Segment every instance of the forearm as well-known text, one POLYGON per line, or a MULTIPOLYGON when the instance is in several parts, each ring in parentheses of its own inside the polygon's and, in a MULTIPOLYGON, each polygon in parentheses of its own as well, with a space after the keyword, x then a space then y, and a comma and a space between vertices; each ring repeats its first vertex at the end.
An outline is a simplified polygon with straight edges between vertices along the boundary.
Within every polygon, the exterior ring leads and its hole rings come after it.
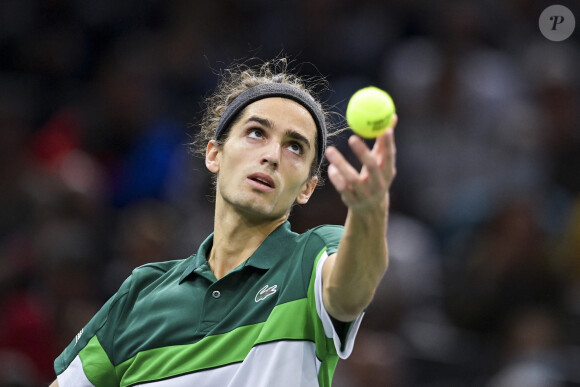
POLYGON ((345 225, 345 230, 336 254, 328 258, 323 268, 323 299, 328 312, 335 318, 342 321, 352 321, 370 304, 378 285, 388 267, 388 250, 386 238, 389 203, 389 188, 396 174, 395 161, 396 153, 393 130, 397 122, 396 115, 389 129, 377 138, 371 151, 358 136, 351 136, 348 141, 351 148, 363 165, 359 174, 336 148, 329 147, 325 153, 330 163, 328 170, 328 176, 345 204, 349 209, 345 225))
POLYGON ((388 212, 388 194, 384 200, 375 210, 362 213, 349 210, 345 223, 345 229, 337 252, 328 268, 328 272, 325 277, 327 282, 324 287, 325 304, 330 314, 335 318, 342 321, 352 321, 369 305, 380 282, 388 267, 388 247, 386 239, 388 212))

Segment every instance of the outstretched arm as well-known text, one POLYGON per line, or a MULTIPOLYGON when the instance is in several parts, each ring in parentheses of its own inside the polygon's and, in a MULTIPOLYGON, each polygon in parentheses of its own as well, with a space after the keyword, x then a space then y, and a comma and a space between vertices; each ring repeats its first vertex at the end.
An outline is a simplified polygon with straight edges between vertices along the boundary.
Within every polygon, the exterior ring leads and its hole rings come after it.
POLYGON ((386 239, 389 204, 389 187, 396 174, 395 159, 394 128, 397 121, 396 115, 390 128, 376 140, 371 151, 359 137, 354 135, 349 138, 349 145, 363 165, 361 171, 357 172, 335 147, 329 147, 326 152, 326 156, 329 161, 328 174, 330 180, 340 195, 348 210, 343 237, 340 242, 337 252, 329 257, 323 266, 323 299, 327 312, 337 320, 346 322, 354 320, 370 303, 379 284, 387 269, 388 263, 388 248, 386 239))

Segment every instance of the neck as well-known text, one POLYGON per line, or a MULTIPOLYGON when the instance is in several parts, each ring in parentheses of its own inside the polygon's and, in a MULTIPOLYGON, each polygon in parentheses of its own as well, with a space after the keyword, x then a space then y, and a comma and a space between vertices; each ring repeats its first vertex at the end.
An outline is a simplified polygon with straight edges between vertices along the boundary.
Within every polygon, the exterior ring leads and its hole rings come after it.
POLYGON ((271 233, 286 221, 287 216, 275 219, 260 219, 262 220, 251 219, 234 210, 218 198, 216 204, 213 245, 208 260, 211 269, 217 279, 219 279, 248 259, 257 249, 266 238, 271 233))

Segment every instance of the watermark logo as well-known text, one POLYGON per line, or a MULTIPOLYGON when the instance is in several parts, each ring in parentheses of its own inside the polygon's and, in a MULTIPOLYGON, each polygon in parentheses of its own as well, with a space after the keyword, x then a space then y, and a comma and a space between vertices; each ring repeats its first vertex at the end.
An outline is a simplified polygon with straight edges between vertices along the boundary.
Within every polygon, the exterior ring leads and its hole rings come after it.
POLYGON ((551 5, 542 12, 539 18, 539 28, 544 37, 552 41, 562 41, 571 36, 575 28, 575 18, 572 12, 567 7, 560 5, 551 5))

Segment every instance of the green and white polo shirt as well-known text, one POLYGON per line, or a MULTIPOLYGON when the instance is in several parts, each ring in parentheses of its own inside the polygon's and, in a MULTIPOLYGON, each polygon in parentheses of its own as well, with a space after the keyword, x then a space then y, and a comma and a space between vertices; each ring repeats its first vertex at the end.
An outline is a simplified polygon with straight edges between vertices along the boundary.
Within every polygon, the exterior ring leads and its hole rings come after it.
POLYGON ((336 251, 343 230, 342 226, 321 226, 298 235, 290 230, 290 223, 286 222, 271 233, 248 260, 219 280, 212 274, 206 259, 213 242, 213 234, 204 241, 196 254, 186 259, 145 265, 134 270, 118 291, 90 321, 55 361, 55 369, 60 387, 109 386, 131 386, 262 387, 329 386, 339 358, 345 358, 350 355, 362 316, 347 326, 334 325, 322 303, 322 265, 328 256, 336 251))

